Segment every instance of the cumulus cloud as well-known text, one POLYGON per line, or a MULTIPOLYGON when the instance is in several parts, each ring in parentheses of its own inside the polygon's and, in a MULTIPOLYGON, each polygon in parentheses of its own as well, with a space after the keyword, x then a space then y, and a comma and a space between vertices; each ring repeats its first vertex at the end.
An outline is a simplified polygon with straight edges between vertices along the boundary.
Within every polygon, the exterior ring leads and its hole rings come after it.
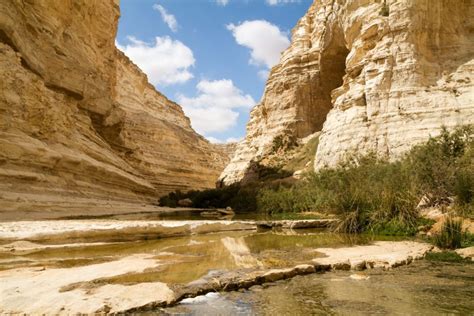
POLYGON ((223 144, 237 142, 239 142, 244 138, 240 137, 241 138, 230 137, 226 139, 219 139, 214 137, 208 136, 209 137, 205 137, 212 143, 217 144, 223 144))
POLYGON ((196 97, 189 97, 182 95, 178 95, 178 103, 183 106, 186 115, 190 117, 193 128, 199 133, 204 134, 215 132, 223 132, 236 125, 239 114, 236 109, 250 109, 255 103, 254 99, 249 95, 244 93, 233 84, 232 80, 226 79, 212 81, 202 80, 196 86, 198 93, 196 97))
POLYGON ((158 4, 154 4, 156 5, 153 5, 153 9, 158 10, 161 15, 163 22, 167 24, 167 25, 173 32, 177 32, 178 26, 177 20, 176 20, 175 16, 167 12, 167 10, 162 6, 158 4))
POLYGON ((265 1, 268 5, 273 6, 281 4, 293 3, 300 2, 300 0, 267 0, 265 1))
POLYGON ((257 65, 264 65, 270 68, 279 61, 281 51, 288 47, 290 42, 288 38, 276 25, 264 20, 255 20, 251 21, 245 21, 238 25, 231 24, 227 25, 227 29, 231 31, 237 43, 250 49, 251 51, 251 58, 250 62, 257 65))
POLYGON ((194 66, 195 60, 191 49, 178 40, 174 40, 167 36, 163 37, 155 37, 155 42, 149 43, 136 39, 135 37, 127 37, 128 43, 124 45, 116 43, 117 47, 122 51, 136 64, 146 73, 150 82, 155 85, 168 85, 186 82, 194 76, 189 69, 194 66))
POLYGON ((267 80, 267 79, 269 75, 269 71, 268 69, 265 69, 258 71, 258 75, 260 79, 264 81, 267 80))
POLYGON ((238 142, 242 141, 243 137, 230 137, 226 139, 225 142, 227 143, 234 142, 238 142))
POLYGON ((216 0, 216 3, 221 6, 226 6, 228 4, 229 0, 216 0))
MULTIPOLYGON (((264 20, 255 20, 251 21, 245 21, 237 25, 231 24, 227 25, 227 29, 231 31, 237 43, 250 49, 251 56, 250 63, 261 67, 265 67, 267 71, 279 61, 281 52, 289 46, 290 42, 286 34, 279 29, 276 25, 264 20)), ((265 73, 260 71, 258 76, 261 77, 265 75, 265 73)))

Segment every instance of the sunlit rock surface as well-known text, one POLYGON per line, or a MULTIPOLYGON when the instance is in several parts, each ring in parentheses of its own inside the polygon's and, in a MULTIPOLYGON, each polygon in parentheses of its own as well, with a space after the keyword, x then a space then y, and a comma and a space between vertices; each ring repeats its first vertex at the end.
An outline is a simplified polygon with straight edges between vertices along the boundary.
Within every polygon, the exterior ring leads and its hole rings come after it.
POLYGON ((255 223, 222 221, 196 221, 172 222, 98 220, 72 221, 46 221, 1 223, 0 233, 0 313, 57 314, 66 315, 80 313, 157 311, 157 307, 173 305, 186 298, 198 296, 210 292, 239 290, 311 273, 342 269, 354 269, 389 268, 410 264, 413 260, 422 258, 433 246, 424 243, 388 241, 374 242, 367 236, 349 236, 314 230, 275 229, 257 233, 255 223))
POLYGON ((157 197, 174 190, 199 189, 213 187, 219 174, 228 160, 228 153, 211 144, 192 129, 180 106, 169 100, 148 83, 147 78, 124 54, 117 50, 114 43, 119 15, 118 1, 1 1, 0 6, 0 152, 0 211, 63 210, 74 208, 91 210, 122 206, 129 209, 132 203, 141 205, 156 201, 157 197))
POLYGON ((349 153, 366 153, 370 151, 391 158, 397 158, 416 144, 438 134, 443 125, 449 128, 457 125, 474 123, 474 1, 384 0, 315 0, 306 14, 293 29, 291 46, 282 54, 280 63, 272 69, 261 102, 252 110, 246 137, 238 146, 235 155, 220 177, 226 185, 255 177, 254 165, 273 152, 284 134, 287 140, 301 138, 318 131, 322 131, 315 161, 315 169, 335 165, 349 153))

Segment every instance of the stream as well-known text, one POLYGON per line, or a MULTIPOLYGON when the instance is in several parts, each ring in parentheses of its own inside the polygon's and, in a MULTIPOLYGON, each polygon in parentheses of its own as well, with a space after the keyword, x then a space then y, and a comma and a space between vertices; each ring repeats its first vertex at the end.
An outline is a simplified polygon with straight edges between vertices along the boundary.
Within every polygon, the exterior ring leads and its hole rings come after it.
MULTIPOLYGON (((42 232, 37 237, 20 235, 22 229, 33 229, 30 224, 23 222, 4 224, 0 229, 8 236, 24 236, 19 240, 0 238, 0 292, 9 299, 0 302, 0 311, 13 311, 10 307, 21 302, 27 306, 22 311, 34 311, 45 309, 41 302, 50 299, 55 303, 63 301, 69 305, 50 310, 73 311, 81 306, 76 303, 89 299, 106 286, 117 286, 122 289, 139 285, 160 285, 175 294, 202 280, 211 280, 233 272, 245 276, 248 272, 285 268, 311 263, 326 256, 317 249, 369 246, 378 241, 390 241, 407 240, 402 238, 380 236, 336 234, 323 229, 285 229, 218 231, 203 233, 189 233, 181 236, 157 238, 152 228, 136 228, 125 226, 126 220, 147 220, 146 225, 154 220, 133 217, 129 218, 35 222, 35 229, 42 232), (69 223, 83 227, 111 227, 107 234, 98 234, 98 230, 64 233, 63 237, 58 232, 69 223), (28 310, 30 295, 36 296, 39 308, 28 310), (134 229, 140 230, 136 239, 131 239, 134 229), (53 238, 43 235, 50 230, 53 238)), ((308 315, 349 314, 353 315, 384 314, 405 315, 474 314, 474 264, 444 263, 416 260, 411 264, 388 270, 378 269, 359 271, 337 271, 300 275, 223 292, 214 292, 178 300, 169 307, 157 306, 146 312, 139 310, 144 314, 183 315, 308 315)), ((119 302, 112 302, 108 297, 118 293, 114 290, 106 295, 106 302, 120 306, 120 297, 115 297, 119 302)), ((139 297, 148 295, 151 302, 154 294, 137 288, 139 297)), ((178 224, 174 223, 166 229, 175 230, 178 224)), ((215 225, 212 220, 205 225, 215 225)))
POLYGON ((329 273, 298 276, 291 279, 253 287, 248 290, 237 291, 219 294, 213 293, 187 300, 176 306, 160 311, 166 315, 474 315, 474 264, 428 262, 424 259, 410 265, 387 271, 371 270, 358 273, 369 279, 354 279, 350 277, 355 272, 345 271, 337 271, 329 273))

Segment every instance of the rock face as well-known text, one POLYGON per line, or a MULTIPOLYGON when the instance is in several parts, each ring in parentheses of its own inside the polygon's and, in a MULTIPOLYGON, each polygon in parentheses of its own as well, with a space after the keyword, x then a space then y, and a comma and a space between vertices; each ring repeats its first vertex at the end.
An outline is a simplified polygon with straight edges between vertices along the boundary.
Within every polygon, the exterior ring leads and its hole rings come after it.
POLYGON ((399 157, 414 145, 438 134, 442 125, 449 128, 462 124, 474 124, 474 1, 384 0, 315 0, 306 14, 293 29, 291 46, 282 54, 279 64, 272 69, 261 102, 252 111, 245 140, 239 144, 235 156, 219 178, 226 184, 242 181, 253 175, 252 165, 275 151, 275 140, 284 136, 288 139, 298 139, 321 130, 315 162, 316 170, 325 166, 334 166, 348 153, 365 153, 370 151, 393 159, 399 157))
POLYGON ((76 208, 114 207, 121 203, 154 202, 158 196, 177 189, 186 190, 213 187, 219 174, 228 160, 228 155, 195 133, 181 108, 158 92, 148 83, 147 78, 127 57, 117 50, 114 43, 119 15, 118 1, 53 1, 8 1, 0 3, 0 153, 0 211, 76 208))

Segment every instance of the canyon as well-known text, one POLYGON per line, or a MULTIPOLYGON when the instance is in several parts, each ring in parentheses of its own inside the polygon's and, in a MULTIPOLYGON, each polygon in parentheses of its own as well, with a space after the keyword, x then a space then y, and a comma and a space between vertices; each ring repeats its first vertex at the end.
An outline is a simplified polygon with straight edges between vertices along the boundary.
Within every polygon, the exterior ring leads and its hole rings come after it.
POLYGON ((149 210, 161 195, 177 190, 203 189, 213 187, 218 176, 229 159, 229 150, 224 146, 213 145, 195 132, 180 106, 166 98, 149 83, 145 74, 114 45, 120 12, 118 1, 83 1, 56 1, 54 6, 48 1, 7 1, 0 5, 0 146, 0 202, 2 214, 35 211, 56 212, 73 210, 97 213, 109 211, 149 210))
MULTIPOLYGON (((444 208, 429 205, 425 195, 418 205, 422 216, 439 221, 434 225, 410 223, 416 227, 417 237, 378 235, 374 229, 360 235, 335 232, 345 218, 312 210, 306 214, 292 214, 234 210, 230 207, 216 209, 157 207, 159 198, 171 192, 198 190, 252 181, 264 174, 272 176, 284 163, 294 175, 273 181, 274 187, 304 178, 303 171, 335 166, 348 155, 372 152, 394 160, 418 143, 438 134, 442 128, 474 123, 474 0, 315 0, 293 31, 291 45, 281 56, 280 63, 272 68, 261 102, 252 110, 246 138, 238 144, 212 144, 194 131, 182 108, 155 89, 143 72, 115 45, 120 9, 118 0, 12 0, 0 2, 0 314, 105 314, 114 313, 294 315, 349 313, 371 314, 456 313, 465 314, 474 310, 473 245, 448 253, 430 244, 448 221, 444 208), (457 256, 453 263, 439 258, 445 255, 457 256)), ((242 192, 250 188, 234 186, 222 191, 239 202, 255 199, 254 192, 242 192)), ((203 191, 208 208, 217 190, 203 191)), ((177 205, 195 205, 190 203, 175 193, 177 205)), ((350 213, 359 216, 358 205, 350 213)), ((397 219, 398 214, 379 213, 397 219)), ((347 189, 341 195, 351 197, 347 189)))
POLYGON ((245 139, 236 145, 214 145, 196 133, 179 105, 169 100, 152 86, 143 72, 114 45, 120 11, 118 1, 62 3, 52 7, 46 2, 11 2, 0 5, 0 57, 2 81, 0 85, 0 196, 3 211, 11 212, 36 210, 57 211, 87 208, 98 214, 112 208, 125 211, 134 208, 148 210, 158 197, 173 191, 212 188, 218 179, 219 186, 246 182, 258 178, 258 168, 275 167, 274 156, 287 157, 296 145, 318 138, 318 142, 306 164, 306 170, 334 167, 349 155, 373 152, 389 159, 399 158, 414 145, 438 134, 442 126, 451 127, 474 123, 474 0, 431 2, 427 0, 356 1, 316 0, 293 29, 291 45, 281 55, 280 63, 271 70, 261 102, 252 110, 245 139))
POLYGON ((237 147, 235 155, 219 178, 223 185, 239 182, 243 183, 257 179, 259 168, 275 167, 273 156, 284 156, 305 137, 319 137, 319 143, 307 170, 333 167, 351 155, 374 153, 387 159, 397 159, 415 145, 439 134, 442 126, 449 128, 474 122, 474 1, 389 0, 385 1, 361 0, 315 0, 293 30, 291 45, 282 53, 280 61, 271 71, 261 101, 252 111, 245 138, 237 147))

